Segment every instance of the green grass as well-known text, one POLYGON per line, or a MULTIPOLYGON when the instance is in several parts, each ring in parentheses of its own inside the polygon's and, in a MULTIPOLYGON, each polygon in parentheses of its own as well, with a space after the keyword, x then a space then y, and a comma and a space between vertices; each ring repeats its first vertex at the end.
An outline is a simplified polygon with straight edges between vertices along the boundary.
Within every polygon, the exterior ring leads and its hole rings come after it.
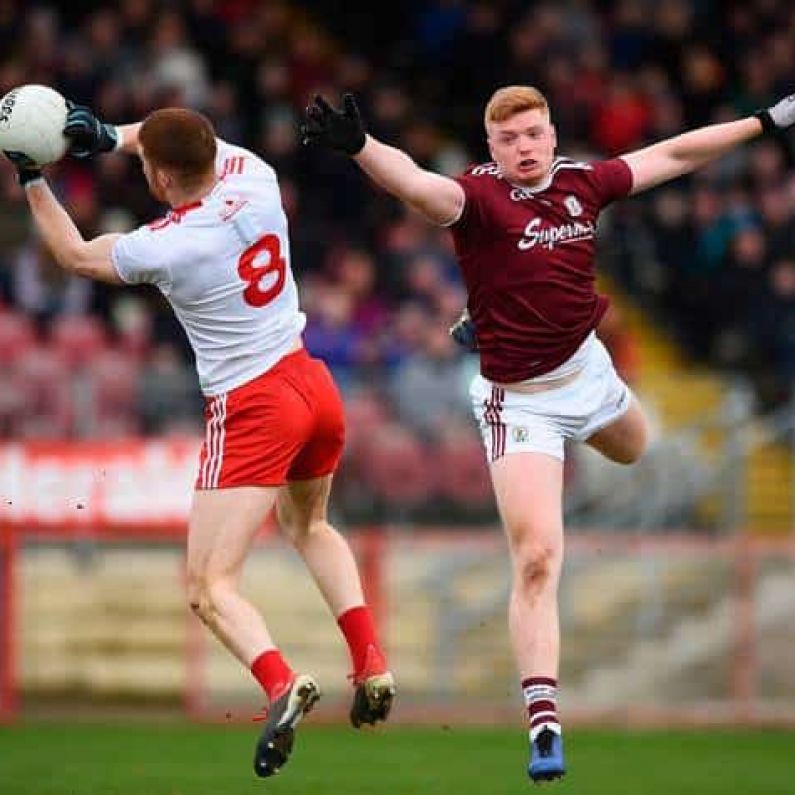
MULTIPOLYGON (((396 727, 360 733, 345 727, 301 727, 291 762, 280 776, 266 781, 255 779, 249 764, 257 727, 162 724, 152 726, 45 723, 24 723, 0 729, 0 792, 4 795, 275 795, 431 795, 504 795, 534 791, 525 775, 525 739, 521 729, 423 728, 396 727)), ((567 733, 567 751, 570 773, 565 782, 547 786, 542 792, 603 795, 795 795, 795 733, 746 731, 676 732, 631 732, 579 730, 567 733)))

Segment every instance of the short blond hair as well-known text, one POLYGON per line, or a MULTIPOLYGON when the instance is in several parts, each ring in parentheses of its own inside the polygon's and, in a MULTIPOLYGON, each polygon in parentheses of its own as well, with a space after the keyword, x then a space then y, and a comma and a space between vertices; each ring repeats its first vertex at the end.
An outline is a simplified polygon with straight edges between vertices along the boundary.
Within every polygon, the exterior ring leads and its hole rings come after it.
POLYGON ((494 92, 486 106, 484 116, 484 122, 487 126, 490 122, 502 122, 519 113, 529 110, 542 110, 549 117, 549 108, 546 98, 539 90, 531 86, 512 85, 503 87, 494 92))

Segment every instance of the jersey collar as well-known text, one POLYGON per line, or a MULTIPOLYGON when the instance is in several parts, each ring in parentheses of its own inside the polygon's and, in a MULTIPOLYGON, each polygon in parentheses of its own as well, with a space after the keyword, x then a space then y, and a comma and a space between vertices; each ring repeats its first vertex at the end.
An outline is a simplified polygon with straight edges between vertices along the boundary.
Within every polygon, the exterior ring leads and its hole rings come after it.
POLYGON ((503 176, 506 182, 513 187, 531 194, 534 194, 542 192, 548 189, 551 185, 558 166, 565 158, 556 157, 553 161, 551 165, 548 173, 544 179, 539 185, 533 186, 522 186, 512 182, 503 176))
POLYGON ((197 209, 202 206, 203 201, 201 199, 191 202, 172 208, 172 213, 183 216, 188 212, 192 210, 197 209))

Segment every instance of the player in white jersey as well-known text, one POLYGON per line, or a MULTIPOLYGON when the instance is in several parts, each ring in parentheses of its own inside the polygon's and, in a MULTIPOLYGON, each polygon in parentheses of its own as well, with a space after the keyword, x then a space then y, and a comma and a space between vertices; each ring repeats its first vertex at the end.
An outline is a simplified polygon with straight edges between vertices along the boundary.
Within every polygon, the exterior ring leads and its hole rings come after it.
POLYGON ((87 242, 54 196, 38 168, 19 153, 7 153, 16 166, 39 233, 62 267, 83 276, 117 284, 154 284, 169 301, 192 343, 205 402, 206 433, 189 521, 187 552, 189 603, 198 616, 259 681, 269 700, 268 720, 257 744, 254 766, 258 776, 271 776, 285 764, 292 748, 295 727, 320 696, 314 677, 293 672, 274 643, 259 612, 237 590, 243 563, 254 538, 275 506, 281 529, 305 561, 349 645, 353 668, 354 696, 350 716, 354 727, 386 719, 396 692, 349 545, 326 520, 332 476, 341 456, 345 428, 340 396, 325 365, 307 354, 300 339, 305 323, 290 265, 287 223, 274 170, 249 151, 217 140, 210 122, 198 112, 175 108, 154 111, 142 123, 115 127, 101 123, 88 108, 71 107, 65 129, 73 156, 84 157, 116 149, 139 155, 152 195, 172 208, 162 219, 124 235, 108 233, 87 242))

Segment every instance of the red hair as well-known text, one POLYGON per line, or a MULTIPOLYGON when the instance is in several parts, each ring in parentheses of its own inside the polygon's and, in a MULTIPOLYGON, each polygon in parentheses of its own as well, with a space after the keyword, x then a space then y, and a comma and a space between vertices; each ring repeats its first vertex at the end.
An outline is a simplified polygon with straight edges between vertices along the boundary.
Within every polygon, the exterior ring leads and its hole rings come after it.
POLYGON ((145 157, 154 167, 171 172, 184 187, 189 187, 200 182, 213 173, 217 148, 215 132, 210 121, 201 113, 186 108, 167 108, 154 111, 145 119, 139 131, 138 139, 145 157))
POLYGON ((501 88, 494 92, 486 106, 484 116, 484 121, 487 126, 491 122, 502 122, 523 111, 538 109, 544 111, 549 117, 549 107, 546 99, 540 91, 534 87, 513 85, 501 88))

